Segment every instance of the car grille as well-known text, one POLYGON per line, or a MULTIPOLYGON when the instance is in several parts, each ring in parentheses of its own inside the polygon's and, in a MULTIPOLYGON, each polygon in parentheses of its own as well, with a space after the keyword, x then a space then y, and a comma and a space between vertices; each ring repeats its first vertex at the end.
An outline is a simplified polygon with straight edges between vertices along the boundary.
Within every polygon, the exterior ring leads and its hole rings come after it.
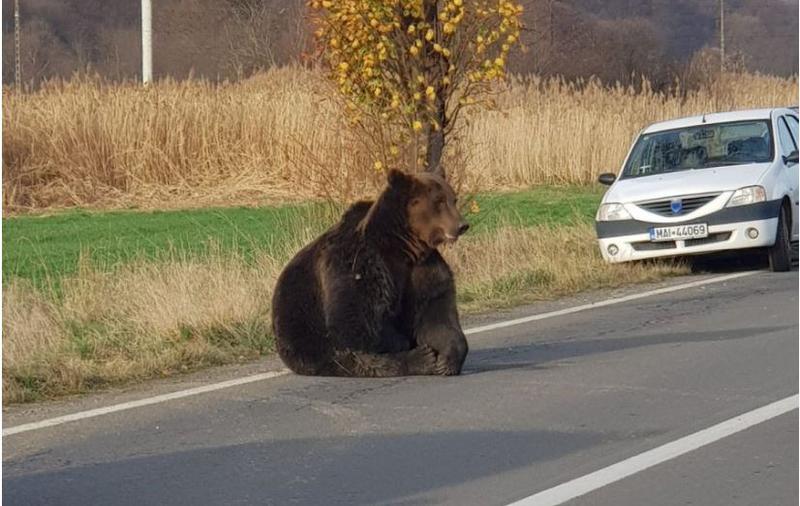
POLYGON ((677 247, 675 241, 652 242, 646 241, 630 243, 634 250, 639 251, 651 251, 656 250, 673 249, 677 247))
POLYGON ((672 199, 667 199, 635 203, 637 206, 652 213, 663 216, 679 216, 688 214, 704 206, 716 198, 720 193, 712 194, 696 196, 676 197, 681 199, 682 203, 682 209, 677 213, 673 213, 671 206, 672 199))

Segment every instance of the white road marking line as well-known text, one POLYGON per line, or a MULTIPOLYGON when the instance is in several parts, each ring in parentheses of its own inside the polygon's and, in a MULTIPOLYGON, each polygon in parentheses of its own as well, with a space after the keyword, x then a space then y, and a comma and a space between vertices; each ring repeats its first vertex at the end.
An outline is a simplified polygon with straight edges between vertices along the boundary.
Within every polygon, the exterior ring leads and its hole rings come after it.
POLYGON ((468 335, 517 325, 558 316, 566 315, 586 310, 608 306, 652 296, 731 280, 755 274, 762 271, 746 271, 748 272, 736 273, 662 288, 604 300, 554 311, 498 322, 468 329, 463 332, 468 335))
POLYGON ((557 486, 537 493, 513 503, 508 506, 556 506, 642 471, 702 447, 798 408, 798 394, 791 396, 751 411, 658 447, 581 477, 568 481, 557 486))
MULTIPOLYGON (((196 395, 281 376, 290 373, 286 368, 278 371, 263 373, 152 397, 71 414, 3 429, 2 433, 3 437, 24 432, 40 429, 74 421, 93 417, 196 395)), ((747 272, 725 275, 620 297, 558 310, 466 329, 463 331, 468 335, 480 333, 530 322, 574 313, 586 310, 608 306, 642 298, 726 281, 755 274, 762 271, 747 271, 747 272)))
POLYGON ((164 402, 241 385, 273 378, 289 374, 289 370, 274 371, 258 374, 170 393, 85 411, 25 424, 3 429, 2 433, 3 437, 14 434, 30 431, 74 421, 103 415, 111 413, 164 402))

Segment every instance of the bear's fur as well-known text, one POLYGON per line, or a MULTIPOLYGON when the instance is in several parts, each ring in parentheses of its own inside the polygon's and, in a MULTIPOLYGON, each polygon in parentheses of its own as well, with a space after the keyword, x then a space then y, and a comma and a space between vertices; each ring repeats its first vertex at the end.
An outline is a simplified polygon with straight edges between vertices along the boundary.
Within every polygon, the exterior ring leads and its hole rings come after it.
POLYGON ((303 249, 291 260, 279 277, 272 301, 272 320, 279 355, 289 368, 298 374, 336 376, 392 376, 426 374, 459 374, 467 352, 467 344, 459 322, 455 302, 455 289, 452 272, 436 249, 442 243, 455 240, 467 227, 457 210, 453 191, 441 177, 431 174, 412 176, 392 170, 386 188, 375 202, 358 202, 346 211, 339 223, 303 249))

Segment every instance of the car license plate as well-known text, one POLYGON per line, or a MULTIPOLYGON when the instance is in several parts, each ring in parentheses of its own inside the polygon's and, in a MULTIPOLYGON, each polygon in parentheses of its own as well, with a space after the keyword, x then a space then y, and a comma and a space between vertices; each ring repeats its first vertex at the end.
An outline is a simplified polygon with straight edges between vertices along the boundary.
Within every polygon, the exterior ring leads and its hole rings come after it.
POLYGON ((671 241, 691 239, 704 238, 708 236, 708 228, 706 223, 699 224, 691 224, 663 227, 653 227, 649 228, 650 240, 654 242, 663 241, 671 241))

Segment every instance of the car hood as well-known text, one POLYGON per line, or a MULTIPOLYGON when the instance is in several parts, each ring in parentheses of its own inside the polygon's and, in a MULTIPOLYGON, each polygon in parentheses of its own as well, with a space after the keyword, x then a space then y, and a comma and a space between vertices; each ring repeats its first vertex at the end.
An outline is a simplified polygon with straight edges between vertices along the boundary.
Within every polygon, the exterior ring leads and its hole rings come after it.
POLYGON ((719 192, 734 190, 743 187, 758 184, 772 163, 755 163, 753 164, 727 166, 704 169, 682 171, 635 178, 618 180, 609 190, 603 198, 603 202, 631 202, 671 197, 675 196, 719 192))

